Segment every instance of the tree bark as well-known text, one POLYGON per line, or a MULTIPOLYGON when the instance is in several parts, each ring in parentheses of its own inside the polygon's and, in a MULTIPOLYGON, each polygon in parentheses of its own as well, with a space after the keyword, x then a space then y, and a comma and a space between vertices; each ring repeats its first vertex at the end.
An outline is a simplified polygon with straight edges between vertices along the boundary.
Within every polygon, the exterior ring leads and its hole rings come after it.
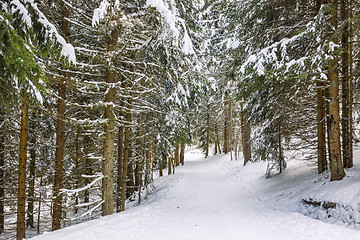
POLYGON ((349 21, 350 19, 349 28, 349 147, 350 145, 349 154, 350 158, 349 159, 349 163, 352 167, 353 163, 353 58, 352 54, 353 50, 353 29, 352 25, 353 13, 352 7, 353 9, 353 0, 349 0, 349 21))
MULTIPOLYGON (((102 172, 103 176, 102 185, 102 198, 104 202, 102 206, 102 214, 103 216, 111 214, 114 212, 113 200, 113 162, 114 140, 114 124, 115 118, 113 105, 115 101, 115 90, 111 85, 106 94, 105 99, 105 103, 109 103, 108 104, 105 109, 105 117, 108 121, 105 127, 105 136, 103 157, 102 172)), ((111 70, 107 70, 106 75, 106 82, 111 84, 115 83, 115 73, 111 70)))
POLYGON ((152 171, 151 156, 151 150, 152 148, 150 138, 148 141, 148 145, 146 151, 146 169, 145 180, 145 184, 146 186, 150 184, 151 180, 152 180, 150 175, 152 171))
POLYGON ((282 173, 284 169, 284 159, 282 145, 282 141, 281 124, 281 120, 278 125, 278 147, 279 157, 278 155, 280 168, 280 173, 282 173))
POLYGON ((59 94, 57 114, 56 142, 55 161, 55 173, 53 191, 53 210, 52 229, 53 231, 61 228, 61 223, 60 223, 62 216, 62 195, 60 191, 62 189, 63 175, 63 170, 64 148, 64 134, 65 128, 64 130, 65 99, 66 86, 64 81, 61 77, 59 85, 59 94))
POLYGON ((117 179, 117 195, 116 200, 117 212, 120 212, 121 210, 121 187, 122 183, 123 165, 123 142, 124 128, 122 125, 119 127, 118 140, 118 160, 117 179))
MULTIPOLYGON (((92 144, 91 141, 91 131, 89 131, 84 134, 84 142, 85 156, 86 156, 84 160, 85 160, 85 174, 89 176, 91 176, 93 173, 92 162, 89 156, 90 152, 91 154, 91 149, 90 149, 92 144)), ((86 189, 84 192, 84 203, 89 203, 90 199, 90 193, 89 189, 86 189)), ((91 181, 89 177, 85 178, 85 186, 87 186, 91 181)))
POLYGON ((35 182, 36 156, 36 148, 35 150, 36 142, 35 133, 33 133, 31 137, 30 144, 31 142, 30 157, 30 169, 28 198, 28 204, 27 217, 26 226, 30 226, 30 227, 34 228, 34 213, 35 193, 35 182))
MULTIPOLYGON (((228 120, 229 116, 228 115, 228 110, 229 109, 225 108, 225 113, 224 130, 224 135, 223 152, 224 154, 228 153, 228 130, 229 132, 228 127, 228 120)), ((228 99, 225 103, 225 106, 228 105, 228 101, 229 101, 228 99)))
POLYGON ((168 159, 168 175, 171 175, 172 171, 172 159, 170 156, 168 159))
MULTIPOLYGON (((81 131, 80 126, 78 126, 76 127, 76 131, 75 150, 75 169, 76 167, 75 175, 75 179, 74 188, 77 189, 80 187, 80 179, 81 175, 79 171, 80 165, 80 158, 81 160, 80 154, 81 150, 80 149, 80 143, 81 131)), ((76 215, 78 212, 79 197, 78 194, 75 197, 75 209, 74 211, 76 215)))
POLYGON ((350 116, 349 110, 350 106, 349 89, 350 91, 349 82, 349 26, 348 22, 349 18, 348 13, 348 0, 341 0, 341 19, 345 23, 342 30, 341 43, 341 49, 342 47, 341 56, 341 65, 342 77, 341 81, 342 85, 342 116, 341 120, 342 134, 342 139, 343 161, 343 166, 346 168, 352 168, 353 164, 350 157, 350 146, 351 142, 350 137, 351 136, 350 129, 350 123, 349 118, 350 120, 349 114, 350 116))
MULTIPOLYGON (((37 232, 39 235, 40 231, 41 215, 41 206, 42 196, 42 192, 40 191, 39 195, 38 206, 37 221, 37 232)), ((42 187, 43 181, 42 179, 44 178, 41 176, 40 177, 40 187, 42 187)))
POLYGON ((121 194, 121 206, 120 211, 125 211, 125 206, 127 187, 127 177, 129 158, 130 137, 131 125, 131 117, 132 119, 131 111, 131 107, 132 103, 131 99, 128 99, 128 103, 127 110, 125 117, 126 120, 124 138, 124 154, 122 167, 121 194))
POLYGON ((179 166, 180 164, 180 155, 179 150, 180 152, 180 146, 179 142, 176 141, 175 144, 175 150, 174 154, 175 162, 176 166, 179 166))
POLYGON ((184 161, 185 147, 186 146, 185 143, 181 143, 180 155, 180 159, 181 165, 184 165, 184 161))
POLYGON ((161 159, 160 158, 158 162, 159 166, 159 176, 162 177, 163 175, 163 162, 162 164, 163 160, 166 164, 166 158, 165 160, 161 159))
POLYGON ((232 121, 232 102, 229 98, 229 102, 228 109, 229 107, 228 124, 228 151, 230 151, 231 159, 232 161, 232 151, 233 145, 232 147, 233 141, 232 130, 233 126, 232 121))
POLYGON ((210 139, 210 114, 209 110, 210 106, 208 104, 207 108, 206 123, 206 148, 205 157, 206 159, 209 155, 209 151, 210 139))
MULTIPOLYGON (((330 121, 329 104, 329 87, 328 87, 324 89, 325 93, 325 97, 326 101, 324 102, 325 106, 326 124, 327 143, 327 148, 328 162, 331 163, 331 159, 330 146, 330 125, 331 127, 330 121)), ((329 166, 331 170, 331 164, 329 166)))
POLYGON ((142 145, 142 140, 143 134, 141 128, 139 127, 137 131, 137 144, 138 152, 135 165, 135 188, 138 192, 140 190, 141 192, 142 180, 142 176, 143 162, 143 158, 142 153, 141 155, 142 150, 140 150, 143 144, 142 145))
MULTIPOLYGON (((134 167, 132 161, 132 152, 130 148, 129 153, 129 159, 127 175, 127 191, 126 195, 128 199, 135 191, 134 173, 134 167)), ((131 146, 131 142, 130 140, 130 144, 131 146)))
POLYGON ((28 109, 29 99, 27 93, 23 89, 21 96, 22 96, 21 109, 21 114, 20 145, 19 161, 18 178, 18 185, 17 208, 17 232, 16 236, 17 240, 21 240, 25 238, 25 204, 26 190, 25 192, 26 186, 26 164, 27 150, 28 128, 28 109))
POLYGON ((242 148, 244 161, 244 165, 246 165, 249 160, 250 162, 251 158, 251 131, 249 122, 245 119, 244 113, 241 106, 241 117, 240 115, 241 121, 241 125, 242 143, 242 148))
MULTIPOLYGON (((65 124, 64 120, 65 112, 66 84, 65 79, 65 73, 62 72, 59 81, 59 92, 57 115, 56 141, 55 162, 55 171, 53 191, 53 197, 52 230, 56 230, 61 228, 62 210, 62 195, 60 191, 62 187, 63 183, 63 170, 64 150, 64 146, 65 136, 64 138, 65 124)), ((67 7, 63 5, 62 12, 62 18, 61 20, 63 36, 67 39, 70 34, 69 22, 66 19, 69 14, 67 7)))
MULTIPOLYGON (((330 126, 330 144, 331 166, 331 181, 344 179, 345 174, 341 159, 340 127, 339 101, 339 87, 338 64, 338 60, 337 47, 334 47, 334 51, 332 52, 333 58, 329 60, 328 68, 330 85, 329 90, 329 104, 330 126)), ((331 6, 329 23, 333 29, 337 29, 337 0, 330 1, 331 6)), ((334 44, 338 43, 336 36, 331 38, 334 44)))
POLYGON ((5 188, 5 178, 4 180, 5 174, 4 168, 5 166, 5 116, 4 112, 0 109, 0 234, 3 233, 4 227, 4 220, 5 220, 4 216, 5 210, 4 212, 5 188))
POLYGON ((326 152, 326 148, 325 127, 325 119, 324 98, 324 83, 318 79, 317 84, 317 133, 318 139, 317 143, 318 161, 318 172, 319 174, 323 172, 327 169, 326 152))

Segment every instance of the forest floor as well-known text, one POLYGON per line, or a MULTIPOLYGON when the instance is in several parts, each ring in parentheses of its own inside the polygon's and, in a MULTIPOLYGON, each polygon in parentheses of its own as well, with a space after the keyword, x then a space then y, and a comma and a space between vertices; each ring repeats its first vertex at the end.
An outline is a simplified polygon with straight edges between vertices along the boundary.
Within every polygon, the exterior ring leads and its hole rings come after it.
POLYGON ((238 239, 255 240, 301 240, 343 239, 350 240, 360 239, 360 229, 339 219, 326 216, 330 220, 326 222, 314 219, 304 215, 309 208, 303 209, 301 199, 312 199, 340 201, 340 205, 352 205, 360 203, 359 184, 360 180, 359 163, 355 166, 354 170, 348 171, 348 177, 341 182, 330 183, 327 174, 321 175, 316 175, 316 166, 308 161, 292 160, 288 162, 288 167, 283 174, 277 175, 269 179, 264 178, 266 163, 251 163, 242 167, 242 160, 230 161, 230 155, 217 155, 205 159, 199 150, 191 149, 185 156, 185 166, 178 167, 175 174, 155 179, 154 188, 145 200, 138 206, 129 208, 124 212, 104 217, 33 238, 37 240, 112 240, 116 239, 137 240, 195 240, 234 240, 238 239))

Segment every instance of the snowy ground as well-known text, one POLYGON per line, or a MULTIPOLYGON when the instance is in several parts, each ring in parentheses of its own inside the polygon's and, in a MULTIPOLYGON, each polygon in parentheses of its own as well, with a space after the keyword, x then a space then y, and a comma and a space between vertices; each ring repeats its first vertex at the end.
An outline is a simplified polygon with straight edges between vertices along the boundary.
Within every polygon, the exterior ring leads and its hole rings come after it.
MULTIPOLYGON (((185 166, 178 167, 175 175, 167 176, 156 180, 154 190, 140 206, 129 208, 127 211, 38 236, 33 240, 111 240, 115 239, 140 240, 182 240, 186 239, 197 240, 227 240, 243 239, 250 240, 301 240, 344 239, 349 240, 360 239, 360 231, 351 226, 346 227, 323 222, 303 215, 300 201, 304 198, 338 198, 333 200, 352 203, 360 201, 358 192, 350 192, 351 197, 345 197, 339 189, 339 183, 329 183, 326 175, 320 176, 314 175, 315 168, 297 160, 290 161, 284 174, 275 176, 269 179, 264 179, 266 165, 262 163, 252 163, 244 167, 241 161, 230 161, 229 155, 214 156, 204 159, 202 154, 197 150, 192 150, 185 155, 185 166), (326 193, 325 189, 329 189, 330 193, 326 193)), ((360 176, 359 171, 359 166, 356 166, 357 174, 353 170, 344 182, 359 191, 360 176)), ((347 196, 350 188, 346 188, 347 196)))

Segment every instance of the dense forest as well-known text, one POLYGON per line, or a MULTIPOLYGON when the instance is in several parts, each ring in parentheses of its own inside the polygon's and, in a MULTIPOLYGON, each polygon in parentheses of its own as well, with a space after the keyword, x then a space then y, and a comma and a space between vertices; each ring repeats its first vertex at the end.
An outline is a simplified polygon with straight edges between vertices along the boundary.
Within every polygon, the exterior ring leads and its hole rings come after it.
POLYGON ((232 159, 243 157, 245 165, 248 161, 268 161, 266 177, 283 172, 287 166, 284 151, 303 151, 311 162, 316 162, 319 174, 328 170, 331 174, 330 181, 342 180, 345 175, 344 169, 353 167, 353 147, 357 134, 360 59, 359 32, 360 0, 211 0, 207 1, 197 0, 0 0, 0 235, 2 239, 21 239, 125 210, 128 203, 141 201, 143 195, 150 192, 154 175, 174 174, 177 166, 184 164, 185 145, 200 145, 206 157, 213 154, 230 154, 232 159))

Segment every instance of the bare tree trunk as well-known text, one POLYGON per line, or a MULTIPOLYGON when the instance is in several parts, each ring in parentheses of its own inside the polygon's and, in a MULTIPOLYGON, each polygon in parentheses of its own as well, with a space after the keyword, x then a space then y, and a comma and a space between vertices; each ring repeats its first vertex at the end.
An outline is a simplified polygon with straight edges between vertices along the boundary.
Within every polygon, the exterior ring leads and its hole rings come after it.
POLYGON ((219 125, 215 124, 215 154, 219 153, 220 155, 221 153, 220 144, 218 132, 218 126, 219 125))
MULTIPOLYGON (((57 113, 56 144, 55 159, 55 173, 53 191, 53 201, 52 226, 52 230, 56 230, 61 228, 62 210, 62 195, 60 191, 63 185, 63 162, 64 158, 65 124, 64 120, 65 110, 66 88, 65 73, 61 73, 59 80, 59 97, 57 102, 58 106, 57 113)), ((61 22, 62 26, 62 31, 66 39, 70 35, 69 28, 69 23, 66 19, 68 16, 68 10, 66 6, 63 6, 62 13, 62 18, 61 22)))
POLYGON ((4 182, 5 173, 4 169, 5 165, 5 118, 4 113, 1 109, 0 112, 0 234, 3 232, 4 228, 4 216, 5 210, 4 212, 5 188, 5 180, 4 182))
POLYGON ((353 12, 352 7, 353 9, 353 0, 349 0, 349 17, 350 21, 349 28, 349 41, 350 39, 349 46, 349 148, 350 146, 349 153, 349 165, 353 167, 353 58, 352 54, 353 50, 353 25, 352 27, 353 12))
MULTIPOLYGON (((105 97, 105 103, 110 103, 105 110, 105 117, 108 121, 105 127, 105 135, 104 148, 103 159, 102 172, 103 176, 102 185, 102 198, 104 202, 102 206, 102 214, 103 216, 111 214, 114 212, 113 200, 113 164, 114 138, 114 121, 115 119, 113 103, 115 102, 115 91, 111 86, 105 97)), ((106 77, 106 82, 111 84, 115 83, 115 74, 113 71, 107 70, 106 77)))
POLYGON ((136 191, 139 191, 141 186, 142 186, 142 175, 143 161, 143 157, 141 153, 142 151, 140 150, 142 146, 142 131, 140 127, 138 127, 137 134, 137 139, 136 139, 138 151, 137 153, 137 157, 135 161, 135 187, 136 191))
MULTIPOLYGON (((328 68, 330 85, 329 90, 329 104, 330 126, 330 143, 331 165, 331 181, 344 179, 345 174, 341 159, 340 129, 339 99, 339 87, 338 64, 337 47, 334 47, 333 58, 329 60, 328 68)), ((331 18, 329 19, 332 29, 337 29, 337 0, 331 0, 330 3, 332 7, 329 14, 331 18)), ((335 36, 332 39, 335 44, 338 42, 335 36)))
POLYGON ((174 154, 175 162, 176 166, 179 166, 180 164, 180 157, 179 153, 180 149, 180 145, 179 142, 176 141, 175 144, 175 150, 174 154))
POLYGON ((25 90, 23 90, 21 96, 22 96, 21 109, 21 118, 20 141, 19 165, 18 174, 18 186, 17 209, 17 230, 16 239, 21 240, 25 238, 25 214, 26 182, 26 164, 27 150, 28 128, 28 109, 29 99, 27 94, 25 90))
POLYGON ((279 157, 280 172, 281 174, 284 169, 284 159, 282 146, 282 142, 281 125, 281 120, 278 125, 278 148, 279 154, 278 158, 279 157))
MULTIPOLYGON (((86 155, 85 160, 85 174, 89 176, 92 175, 93 172, 91 159, 89 157, 89 153, 91 153, 90 149, 91 145, 91 135, 90 137, 91 132, 86 132, 84 135, 84 146, 86 155)), ((85 203, 89 203, 90 199, 90 196, 89 189, 86 189, 84 192, 84 201, 85 203)), ((86 187, 89 183, 90 185, 90 178, 85 178, 85 185, 86 187)))
POLYGON ((36 148, 35 150, 36 142, 35 133, 33 133, 31 137, 30 144, 31 142, 30 157, 30 170, 29 183, 28 200, 28 204, 27 217, 26 226, 30 226, 30 227, 34 228, 34 212, 35 192, 35 173, 36 165, 35 167, 36 161, 36 148))
POLYGON ((251 160, 251 132, 250 125, 246 119, 245 118, 244 113, 241 106, 241 117, 240 115, 241 120, 241 124, 242 142, 242 148, 244 161, 244 165, 246 165, 247 162, 251 160))
POLYGON ((325 119, 324 98, 324 83, 319 80, 317 82, 317 131, 318 139, 317 143, 318 159, 318 172, 319 174, 323 172, 327 169, 326 153, 326 149, 325 126, 325 119))
MULTIPOLYGON (((228 153, 228 130, 229 132, 228 127, 228 117, 229 119, 228 113, 228 109, 225 108, 225 113, 224 130, 224 135, 223 152, 224 154, 228 153)), ((229 101, 228 99, 225 103, 225 106, 228 105, 228 101, 229 101)))
POLYGON ((206 123, 207 121, 206 125, 207 123, 206 130, 206 148, 205 157, 206 159, 209 155, 209 151, 210 139, 210 114, 209 110, 210 106, 208 104, 207 109, 207 114, 206 118, 207 116, 206 123))
POLYGON ((342 116, 341 120, 342 134, 342 139, 343 161, 343 166, 346 168, 351 168, 352 164, 350 161, 350 143, 351 145, 350 137, 349 124, 350 126, 349 119, 349 76, 349 42, 348 40, 349 36, 348 27, 349 29, 348 18, 348 0, 341 0, 341 16, 342 20, 345 24, 342 31, 341 44, 342 51, 341 54, 341 65, 342 77, 341 81, 342 85, 342 116))
POLYGON ((140 189, 141 184, 142 186, 142 173, 141 175, 142 169, 142 165, 143 165, 141 160, 139 158, 136 162, 135 167, 135 187, 138 192, 140 189))
POLYGON ((148 143, 146 151, 146 169, 145 180, 145 184, 146 186, 150 184, 151 180, 151 179, 150 175, 152 171, 151 156, 151 150, 152 148, 150 139, 149 138, 147 145, 148 143))
MULTIPOLYGON (((38 207, 37 223, 37 232, 39 235, 40 231, 41 213, 41 207, 42 197, 42 193, 41 190, 39 194, 38 207)), ((42 187, 43 183, 42 176, 40 176, 40 187, 42 187)))
POLYGON ((232 161, 232 152, 233 148, 232 150, 233 139, 232 132, 233 128, 232 119, 232 102, 229 98, 229 110, 228 117, 229 115, 228 124, 228 151, 230 151, 231 159, 232 161))
MULTIPOLYGON (((134 172, 134 167, 132 161, 132 152, 133 151, 129 150, 129 156, 130 162, 128 163, 127 180, 127 191, 126 196, 129 197, 135 192, 134 172)), ((131 143, 130 144, 131 146, 131 143)))
POLYGON ((214 155, 217 155, 218 151, 217 144, 218 146, 218 136, 217 125, 216 123, 214 128, 215 138, 215 144, 214 155))
MULTIPOLYGON (((326 99, 325 103, 325 107, 326 123, 327 142, 327 146, 328 162, 331 163, 331 159, 330 146, 330 125, 331 127, 330 120, 331 122, 329 111, 329 89, 328 86, 325 90, 325 99, 326 99)), ((331 170, 331 164, 329 166, 331 170)))
POLYGON ((186 146, 185 143, 181 143, 180 157, 180 161, 182 165, 184 165, 184 161, 185 147, 186 146))
MULTIPOLYGON (((79 126, 78 125, 76 131, 75 150, 75 162, 76 174, 75 178, 74 188, 77 189, 80 187, 80 179, 81 175, 79 171, 80 165, 80 154, 81 150, 80 149, 80 144, 81 130, 79 126)), ((76 215, 78 212, 79 197, 78 194, 75 197, 75 207, 74 211, 76 215)))
POLYGON ((168 174, 169 176, 172 172, 172 159, 170 156, 168 159, 168 174))
POLYGON ((162 177, 163 175, 163 166, 161 161, 159 159, 159 176, 162 177))
POLYGON ((123 142, 124 128, 122 125, 119 127, 118 140, 118 160, 117 179, 117 190, 116 195, 117 193, 116 200, 116 207, 117 207, 116 211, 119 212, 121 211, 121 189, 122 181, 123 175, 122 177, 123 171, 123 142))
POLYGON ((64 129, 65 99, 66 86, 63 79, 60 79, 59 88, 58 110, 56 134, 56 140, 55 163, 55 173, 53 191, 53 210, 52 217, 53 215, 52 224, 52 230, 56 230, 61 228, 60 222, 62 218, 62 196, 60 190, 62 189, 63 175, 63 170, 64 148, 64 133, 65 129, 64 129))
POLYGON ((131 107, 132 103, 131 99, 128 99, 128 109, 125 116, 126 120, 124 142, 124 153, 123 162, 122 167, 123 165, 122 174, 122 178, 121 183, 122 181, 121 188, 121 206, 120 211, 125 211, 125 206, 127 187, 127 177, 129 158, 130 137, 131 125, 131 117, 132 119, 131 112, 131 107))

